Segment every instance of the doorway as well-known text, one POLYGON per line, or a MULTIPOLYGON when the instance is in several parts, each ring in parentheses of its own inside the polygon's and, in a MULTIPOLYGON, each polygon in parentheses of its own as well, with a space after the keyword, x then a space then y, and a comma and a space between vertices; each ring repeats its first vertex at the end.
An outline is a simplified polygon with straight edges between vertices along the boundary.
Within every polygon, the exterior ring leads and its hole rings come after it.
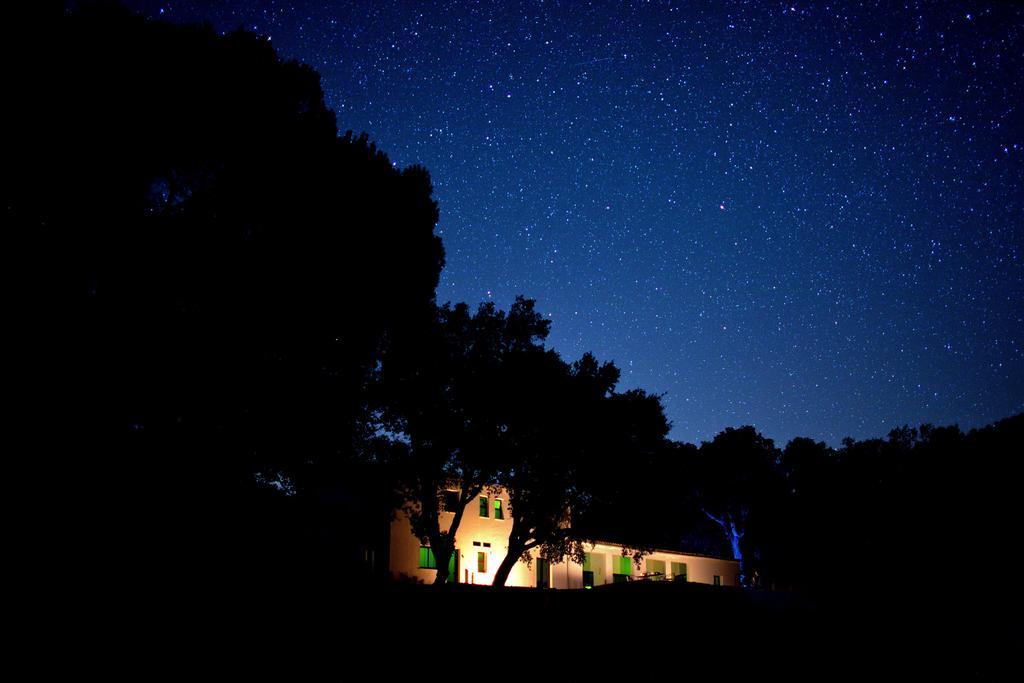
POLYGON ((536 588, 550 588, 550 562, 539 557, 536 561, 536 588))

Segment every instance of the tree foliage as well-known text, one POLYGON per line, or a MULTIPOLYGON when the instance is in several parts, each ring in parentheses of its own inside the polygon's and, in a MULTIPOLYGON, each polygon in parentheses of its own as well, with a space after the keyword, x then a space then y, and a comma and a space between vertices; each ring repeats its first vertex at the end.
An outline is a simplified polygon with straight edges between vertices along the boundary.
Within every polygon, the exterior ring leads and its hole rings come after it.
POLYGON ((552 351, 522 356, 513 370, 501 409, 507 422, 507 452, 510 456, 500 472, 499 481, 508 493, 512 523, 507 554, 495 574, 494 585, 503 585, 517 560, 530 558, 535 547, 546 560, 559 561, 567 555, 582 558, 583 542, 571 523, 574 516, 583 514, 591 496, 583 484, 588 469, 597 465, 600 456, 594 451, 595 438, 600 432, 604 409, 619 377, 619 370, 611 363, 600 364, 590 353, 570 365, 552 351))
POLYGON ((483 304, 472 314, 466 304, 438 306, 431 321, 416 335, 393 335, 382 358, 376 390, 379 429, 389 443, 400 488, 415 535, 429 542, 438 563, 437 583, 444 583, 448 577, 448 563, 466 505, 497 480, 512 458, 506 413, 515 374, 527 357, 544 354, 542 345, 551 324, 536 311, 533 301, 519 297, 506 314, 491 303, 483 304), (445 529, 441 519, 447 490, 459 491, 452 523, 445 529))
POLYGON ((42 12, 21 27, 19 60, 36 59, 31 68, 14 69, 9 91, 12 136, 3 156, 2 203, 11 248, 21 257, 20 288, 27 324, 20 326, 38 387, 46 387, 48 422, 75 444, 46 444, 49 452, 75 452, 62 466, 66 495, 82 496, 86 481, 96 488, 87 494, 110 512, 99 526, 166 543, 175 532, 190 546, 206 538, 217 549, 252 532, 258 545, 266 530, 251 527, 244 497, 259 504, 265 490, 315 495, 354 452, 363 420, 363 390, 382 337, 419 320, 431 305, 443 258, 429 176, 418 166, 399 171, 365 136, 337 135, 334 113, 326 108, 316 71, 278 57, 268 41, 243 31, 221 36, 210 29, 144 21, 113 5, 86 5, 74 11, 42 12), (147 531, 130 528, 146 519, 147 531))

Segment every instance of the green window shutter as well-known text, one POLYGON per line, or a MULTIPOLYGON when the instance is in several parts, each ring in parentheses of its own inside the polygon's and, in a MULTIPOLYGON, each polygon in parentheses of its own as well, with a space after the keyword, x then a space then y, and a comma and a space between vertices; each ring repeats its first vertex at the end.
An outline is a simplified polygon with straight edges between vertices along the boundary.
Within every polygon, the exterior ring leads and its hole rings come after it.
POLYGON ((424 546, 420 546, 419 563, 420 568, 432 569, 436 569, 436 559, 431 548, 424 546))
POLYGON ((619 556, 617 559, 617 573, 620 574, 628 575, 632 573, 632 559, 628 556, 619 556))
POLYGON ((503 513, 502 500, 498 499, 495 499, 494 504, 494 519, 503 519, 503 513))
POLYGON ((480 573, 487 573, 487 557, 486 553, 482 552, 478 552, 477 555, 478 564, 477 571, 480 573))
POLYGON ((453 550, 453 551, 450 557, 449 564, 449 576, 456 576, 456 557, 457 551, 453 550))
POLYGON ((673 580, 683 582, 687 581, 687 563, 673 562, 671 564, 673 580))
POLYGON ((486 496, 481 496, 479 499, 479 513, 481 517, 488 517, 488 500, 486 496))
POLYGON ((592 556, 589 552, 584 555, 583 568, 583 572, 593 572, 592 561, 592 556))

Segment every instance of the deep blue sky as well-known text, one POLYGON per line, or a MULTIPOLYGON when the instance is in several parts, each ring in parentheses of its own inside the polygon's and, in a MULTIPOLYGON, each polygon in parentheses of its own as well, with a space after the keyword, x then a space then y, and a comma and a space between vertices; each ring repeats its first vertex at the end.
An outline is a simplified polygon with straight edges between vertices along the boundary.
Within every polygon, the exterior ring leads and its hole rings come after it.
POLYGON ((781 443, 799 434, 829 441, 885 435, 895 425, 927 422, 976 427, 1024 409, 1024 10, 1009 3, 937 3, 612 2, 246 2, 128 2, 143 14, 180 21, 209 20, 219 31, 243 27, 269 37, 281 55, 316 67, 341 130, 366 131, 398 165, 423 164, 433 174, 447 259, 437 299, 510 303, 519 292, 533 298, 554 323, 549 343, 570 360, 589 350, 623 369, 621 388, 639 386, 664 395, 675 438, 699 443, 729 425, 752 424, 781 443))

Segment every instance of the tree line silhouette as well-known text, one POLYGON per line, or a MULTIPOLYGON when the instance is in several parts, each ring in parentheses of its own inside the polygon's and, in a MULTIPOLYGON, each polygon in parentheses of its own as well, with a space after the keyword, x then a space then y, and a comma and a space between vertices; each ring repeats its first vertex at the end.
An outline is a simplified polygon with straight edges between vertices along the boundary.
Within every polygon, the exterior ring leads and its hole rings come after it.
POLYGON ((31 67, 11 69, 12 111, 1 186, 7 241, 17 278, 15 338, 26 377, 22 397, 29 451, 18 463, 26 537, 101 559, 97 573, 126 560, 146 577, 194 578, 245 571, 270 583, 289 572, 321 572, 337 581, 362 579, 358 551, 379 544, 390 511, 403 505, 416 533, 433 547, 442 585, 462 512, 489 485, 507 489, 512 523, 509 558, 498 568, 496 583, 503 584, 515 562, 534 548, 551 559, 580 555, 587 539, 619 541, 642 553, 658 547, 741 558, 745 584, 816 591, 939 588, 968 601, 971 586, 1006 580, 1009 567, 983 573, 969 558, 1002 557, 1015 535, 1015 493, 1023 415, 965 433, 955 427, 897 427, 884 439, 848 440, 838 449, 801 437, 780 448, 749 425, 726 430, 700 446, 671 440, 660 397, 638 389, 618 391, 619 370, 587 354, 572 363, 544 345, 550 325, 524 297, 503 312, 492 305, 436 304, 435 291, 444 258, 429 173, 419 166, 398 169, 365 135, 339 134, 314 70, 279 58, 268 42, 244 31, 229 33, 144 20, 115 5, 40 5, 5 45, 7 64, 31 54, 31 67), (439 522, 445 508, 457 512, 449 530, 439 522), (458 481, 458 501, 445 493, 458 481))

